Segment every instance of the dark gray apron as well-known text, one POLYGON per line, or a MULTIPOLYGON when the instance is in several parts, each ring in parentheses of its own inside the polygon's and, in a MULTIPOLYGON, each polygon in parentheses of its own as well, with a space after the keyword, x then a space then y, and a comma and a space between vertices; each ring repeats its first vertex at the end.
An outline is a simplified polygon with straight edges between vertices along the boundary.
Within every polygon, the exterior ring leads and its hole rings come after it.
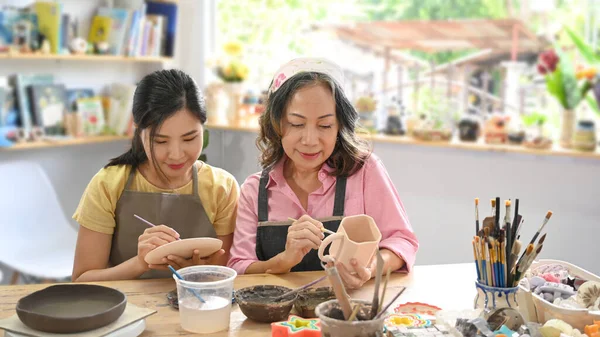
MULTIPOLYGON (((268 195, 267 184, 269 180, 269 170, 265 168, 262 172, 259 184, 258 197, 258 222, 256 242, 256 252, 257 256, 260 261, 267 261, 285 250, 285 246, 289 227, 293 221, 280 221, 276 222, 268 221, 268 195)), ((323 223, 324 227, 334 232, 338 230, 340 223, 344 216, 344 211, 346 184, 346 177, 338 177, 336 180, 336 187, 334 203, 333 216, 317 220, 323 223)), ((312 249, 303 259, 300 263, 291 269, 292 272, 303 271, 310 271, 323 270, 317 251, 312 249)), ((325 250, 325 255, 329 254, 329 246, 325 250)))
MULTIPOLYGON (((110 261, 111 265, 115 266, 137 255, 138 238, 149 226, 133 216, 136 214, 156 225, 163 224, 172 228, 180 234, 181 239, 201 237, 209 237, 216 238, 216 232, 204 209, 198 193, 198 173, 196 163, 192 170, 192 178, 193 190, 192 194, 186 195, 166 193, 157 193, 133 191, 129 189, 137 169, 132 168, 123 192, 116 205, 116 224, 111 246, 110 261)), ((171 271, 150 270, 142 275, 141 278, 171 278, 171 271)))

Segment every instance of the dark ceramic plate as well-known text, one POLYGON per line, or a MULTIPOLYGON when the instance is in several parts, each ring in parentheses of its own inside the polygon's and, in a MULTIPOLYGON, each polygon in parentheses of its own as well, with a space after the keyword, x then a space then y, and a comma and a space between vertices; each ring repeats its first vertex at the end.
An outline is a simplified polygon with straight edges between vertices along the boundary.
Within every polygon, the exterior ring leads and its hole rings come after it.
POLYGON ((103 286, 79 284, 64 284, 51 286, 24 297, 19 300, 16 307, 16 311, 19 318, 25 325, 35 330, 54 333, 77 333, 96 329, 112 323, 120 317, 126 308, 127 300, 125 295, 120 291, 103 286))

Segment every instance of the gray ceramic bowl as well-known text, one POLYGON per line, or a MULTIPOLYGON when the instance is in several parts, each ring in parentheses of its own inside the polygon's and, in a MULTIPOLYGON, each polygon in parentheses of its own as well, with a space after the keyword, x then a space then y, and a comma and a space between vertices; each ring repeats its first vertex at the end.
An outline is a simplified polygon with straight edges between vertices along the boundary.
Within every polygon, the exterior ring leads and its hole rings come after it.
POLYGON ((115 289, 96 285, 76 284, 64 284, 62 285, 54 285, 21 298, 16 305, 16 311, 19 318, 26 326, 39 331, 55 333, 74 333, 92 330, 105 326, 117 320, 125 310, 127 302, 126 295, 115 289))
POLYGON ((289 296, 277 302, 273 302, 272 299, 285 293, 285 292, 293 290, 286 287, 271 285, 257 285, 236 290, 235 295, 235 299, 244 315, 252 320, 263 323, 269 323, 287 320, 289 314, 297 297, 297 293, 289 296))

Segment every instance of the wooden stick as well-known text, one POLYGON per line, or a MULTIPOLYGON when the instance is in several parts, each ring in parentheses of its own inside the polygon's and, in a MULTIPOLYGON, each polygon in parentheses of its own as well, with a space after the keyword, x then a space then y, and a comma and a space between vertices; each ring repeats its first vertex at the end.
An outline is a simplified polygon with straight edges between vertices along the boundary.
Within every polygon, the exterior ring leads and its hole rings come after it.
POLYGON ((335 294, 337 300, 342 310, 345 320, 348 320, 352 313, 352 308, 347 294, 344 286, 339 275, 337 268, 335 266, 326 268, 327 276, 331 284, 335 294))

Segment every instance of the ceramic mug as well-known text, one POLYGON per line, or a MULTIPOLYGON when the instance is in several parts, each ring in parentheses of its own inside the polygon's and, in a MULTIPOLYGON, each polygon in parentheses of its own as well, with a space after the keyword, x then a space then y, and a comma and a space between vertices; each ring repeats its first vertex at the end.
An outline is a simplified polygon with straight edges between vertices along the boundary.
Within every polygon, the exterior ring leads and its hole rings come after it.
POLYGON ((382 236, 373 218, 367 215, 356 215, 343 218, 336 233, 330 235, 325 238, 319 248, 318 253, 319 259, 325 263, 329 262, 332 258, 336 261, 342 262, 347 266, 351 266, 350 259, 355 258, 359 267, 367 267, 377 250, 382 236), (329 255, 324 256, 324 250, 330 244, 329 255))

